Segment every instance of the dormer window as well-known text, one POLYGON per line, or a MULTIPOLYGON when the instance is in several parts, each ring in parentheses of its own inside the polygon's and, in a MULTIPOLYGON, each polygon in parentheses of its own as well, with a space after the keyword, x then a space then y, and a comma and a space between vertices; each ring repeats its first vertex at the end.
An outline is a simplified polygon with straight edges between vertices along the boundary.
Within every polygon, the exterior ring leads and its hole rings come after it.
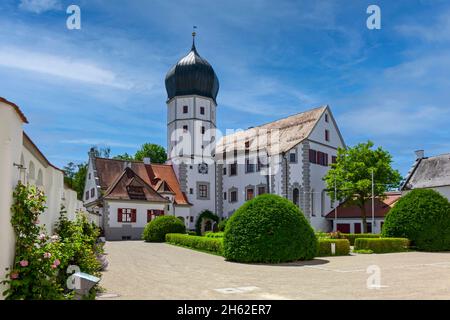
POLYGON ((143 187, 141 186, 128 186, 127 189, 128 194, 130 198, 130 199, 139 200, 146 200, 146 199, 143 187))
POLYGON ((325 122, 329 123, 327 122, 329 122, 328 114, 325 114, 325 122))
POLYGON ((326 141, 330 141, 330 135, 329 130, 325 130, 325 139, 326 141))

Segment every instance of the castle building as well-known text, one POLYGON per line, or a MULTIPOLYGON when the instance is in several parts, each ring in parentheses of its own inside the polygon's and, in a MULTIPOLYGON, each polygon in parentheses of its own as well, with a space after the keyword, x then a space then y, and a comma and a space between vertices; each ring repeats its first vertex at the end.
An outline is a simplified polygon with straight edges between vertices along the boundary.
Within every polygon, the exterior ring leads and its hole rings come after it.
POLYGON ((96 211, 104 218, 102 223, 107 239, 135 239, 139 237, 146 223, 157 216, 149 213, 157 210, 157 215, 172 214, 184 219, 187 229, 194 229, 197 217, 204 210, 212 211, 222 218, 230 217, 244 202, 264 193, 278 194, 292 201, 301 209, 314 228, 325 231, 331 230, 331 223, 325 216, 335 207, 325 190, 323 178, 328 171, 331 163, 336 160, 337 148, 346 146, 329 106, 322 106, 262 125, 222 135, 217 128, 217 98, 219 90, 219 80, 212 66, 198 53, 194 41, 191 50, 168 71, 165 81, 167 96, 167 144, 168 162, 163 165, 153 165, 150 158, 146 163, 101 159, 91 154, 85 192, 85 206, 96 211), (164 167, 163 173, 156 177, 153 171, 164 167), (110 198, 115 191, 116 198, 110 198))

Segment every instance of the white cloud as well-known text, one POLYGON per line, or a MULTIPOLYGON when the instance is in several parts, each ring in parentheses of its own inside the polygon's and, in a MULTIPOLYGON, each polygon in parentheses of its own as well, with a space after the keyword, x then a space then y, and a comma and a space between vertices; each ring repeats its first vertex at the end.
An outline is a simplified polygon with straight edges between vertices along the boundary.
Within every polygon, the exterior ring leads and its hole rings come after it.
POLYGON ((5 47, 0 52, 0 66, 12 68, 54 76, 74 81, 78 81, 87 83, 112 87, 122 89, 132 89, 132 84, 119 79, 119 76, 112 71, 101 67, 93 62, 77 60, 69 57, 65 57, 43 53, 34 52, 12 47, 5 47))
POLYGON ((60 141, 60 143, 67 144, 79 145, 100 146, 119 147, 130 148, 136 148, 136 144, 119 142, 115 141, 96 139, 67 139, 69 140, 64 140, 60 141))
POLYGON ((38 14, 49 11, 57 10, 61 10, 62 9, 62 5, 60 1, 61 0, 21 0, 19 6, 20 9, 38 14))

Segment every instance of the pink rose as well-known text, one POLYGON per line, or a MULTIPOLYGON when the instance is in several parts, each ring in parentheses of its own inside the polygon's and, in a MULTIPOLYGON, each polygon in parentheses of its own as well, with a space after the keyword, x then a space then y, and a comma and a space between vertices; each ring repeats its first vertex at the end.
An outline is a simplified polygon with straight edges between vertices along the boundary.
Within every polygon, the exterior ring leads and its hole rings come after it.
POLYGON ((56 259, 53 264, 56 266, 59 266, 60 264, 60 260, 58 259, 56 259))
POLYGON ((10 274, 10 278, 13 280, 18 279, 19 275, 19 274, 15 272, 10 274))
POLYGON ((21 267, 27 267, 29 264, 30 263, 26 260, 21 260, 23 261, 19 261, 21 262, 19 263, 21 267))
POLYGON ((51 257, 51 253, 47 252, 46 253, 45 252, 43 256, 46 260, 47 259, 51 257))
POLYGON ((44 239, 45 241, 46 235, 43 233, 39 235, 39 240, 43 241, 44 239))
POLYGON ((52 242, 53 240, 54 242, 59 240, 59 236, 57 235, 53 235, 51 238, 52 242))
POLYGON ((52 269, 56 269, 58 267, 56 265, 52 264, 51 267, 52 269))

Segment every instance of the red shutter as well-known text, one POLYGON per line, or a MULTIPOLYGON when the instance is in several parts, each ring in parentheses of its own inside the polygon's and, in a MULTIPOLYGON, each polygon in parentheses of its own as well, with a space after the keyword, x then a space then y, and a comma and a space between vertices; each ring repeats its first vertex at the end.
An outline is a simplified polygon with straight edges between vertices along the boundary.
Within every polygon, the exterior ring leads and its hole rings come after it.
POLYGON ((131 209, 131 222, 135 223, 136 221, 136 209, 131 209))
POLYGON ((122 222, 122 209, 118 209, 118 220, 116 221, 121 222, 122 222))
POLYGON ((150 222, 151 220, 151 210, 147 210, 147 222, 150 222))

